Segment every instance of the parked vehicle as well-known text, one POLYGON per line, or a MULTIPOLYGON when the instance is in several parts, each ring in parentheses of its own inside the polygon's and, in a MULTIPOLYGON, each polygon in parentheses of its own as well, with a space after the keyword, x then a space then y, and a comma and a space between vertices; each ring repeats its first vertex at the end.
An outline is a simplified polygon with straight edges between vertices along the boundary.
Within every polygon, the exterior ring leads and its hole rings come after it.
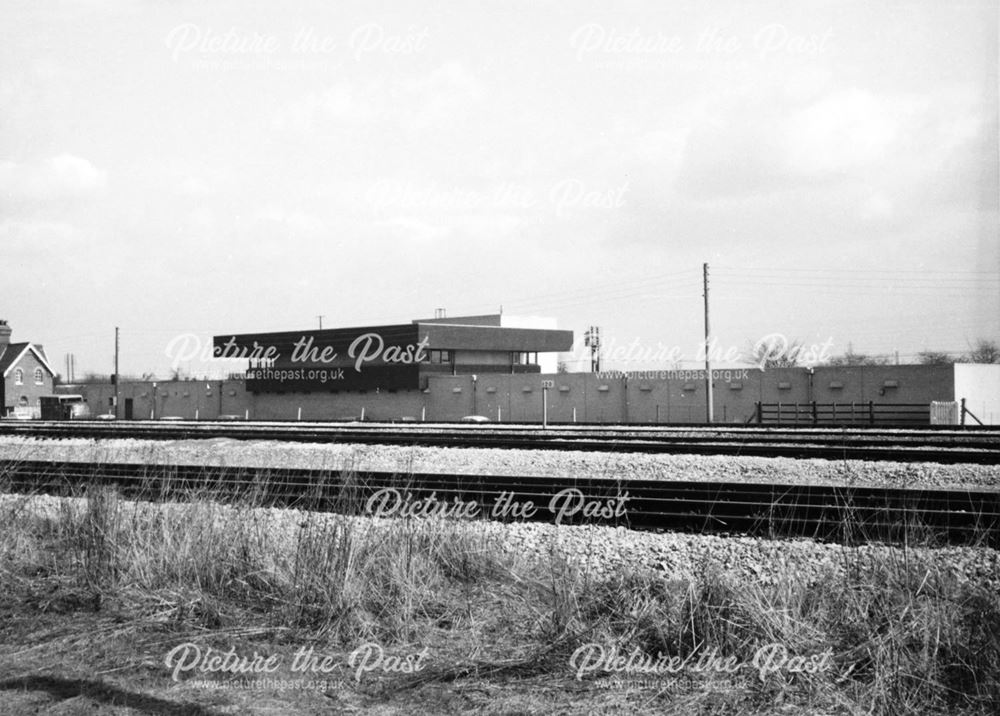
POLYGON ((63 420, 86 419, 91 418, 91 411, 83 396, 78 394, 66 394, 62 395, 44 396, 39 397, 40 405, 40 417, 44 420, 63 420))

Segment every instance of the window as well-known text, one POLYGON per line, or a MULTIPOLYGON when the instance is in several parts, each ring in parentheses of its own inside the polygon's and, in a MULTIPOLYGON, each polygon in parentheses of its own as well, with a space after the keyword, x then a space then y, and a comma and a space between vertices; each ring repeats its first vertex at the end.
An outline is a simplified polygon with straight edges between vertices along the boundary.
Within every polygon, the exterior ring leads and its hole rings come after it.
POLYGON ((18 368, 14 372, 15 380, 15 385, 23 385, 24 373, 22 369, 18 368))
POLYGON ((36 368, 34 371, 34 381, 36 385, 42 385, 44 381, 43 380, 43 372, 41 368, 36 368))
POLYGON ((439 364, 448 363, 451 361, 450 350, 431 350, 429 353, 429 362, 439 364))

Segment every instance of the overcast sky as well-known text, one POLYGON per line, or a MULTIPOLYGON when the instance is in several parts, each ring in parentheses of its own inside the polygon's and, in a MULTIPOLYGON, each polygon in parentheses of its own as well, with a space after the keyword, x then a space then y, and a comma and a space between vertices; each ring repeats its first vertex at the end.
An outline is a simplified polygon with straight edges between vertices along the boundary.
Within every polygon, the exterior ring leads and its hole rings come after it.
POLYGON ((713 328, 720 346, 740 346, 769 332, 861 352, 961 351, 978 337, 1000 339, 1000 242, 998 238, 998 11, 996 2, 492 2, 23 2, 0 5, 0 317, 10 320, 15 339, 43 343, 58 370, 71 350, 81 372, 111 370, 114 326, 122 326, 122 372, 168 372, 167 346, 175 336, 312 328, 322 313, 325 327, 407 322, 445 307, 450 315, 487 312, 551 316, 581 336, 588 325, 600 325, 607 342, 678 348, 693 359, 702 330, 701 265, 710 263, 713 328))

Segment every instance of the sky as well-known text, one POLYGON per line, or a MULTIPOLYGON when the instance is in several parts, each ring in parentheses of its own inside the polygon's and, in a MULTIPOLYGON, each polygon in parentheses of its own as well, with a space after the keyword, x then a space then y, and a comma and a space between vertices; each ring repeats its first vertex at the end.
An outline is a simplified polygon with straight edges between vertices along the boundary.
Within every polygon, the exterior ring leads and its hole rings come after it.
MULTIPOLYGON (((42 343, 60 373, 73 352, 77 374, 112 370, 115 326, 121 329, 121 372, 168 374, 172 366, 200 374, 222 369, 197 357, 212 335, 316 328, 404 323, 445 308, 450 316, 484 313, 551 316, 581 339, 589 326, 600 326, 606 346, 638 346, 628 357, 603 367, 660 368, 664 354, 694 366, 703 332, 702 266, 709 264, 711 334, 720 357, 772 333, 839 352, 899 353, 904 363, 923 350, 964 351, 978 338, 1000 340, 1000 235, 998 231, 998 6, 995 1, 677 2, 170 2, 0 0, 0 313, 19 339, 42 343)), ((582 349, 566 359, 572 371, 589 365, 582 349)))

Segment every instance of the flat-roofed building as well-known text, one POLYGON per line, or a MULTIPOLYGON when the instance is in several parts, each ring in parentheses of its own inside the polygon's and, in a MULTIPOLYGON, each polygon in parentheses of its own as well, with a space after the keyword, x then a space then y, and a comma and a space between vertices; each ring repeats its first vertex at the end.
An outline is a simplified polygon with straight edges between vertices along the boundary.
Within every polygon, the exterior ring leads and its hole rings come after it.
POLYGON ((215 357, 244 359, 248 361, 246 389, 253 393, 391 390, 420 390, 426 388, 430 377, 446 375, 509 374, 541 373, 544 366, 554 365, 556 354, 570 349, 573 342, 573 331, 558 330, 550 319, 516 319, 498 315, 420 319, 407 324, 214 336, 215 357))

